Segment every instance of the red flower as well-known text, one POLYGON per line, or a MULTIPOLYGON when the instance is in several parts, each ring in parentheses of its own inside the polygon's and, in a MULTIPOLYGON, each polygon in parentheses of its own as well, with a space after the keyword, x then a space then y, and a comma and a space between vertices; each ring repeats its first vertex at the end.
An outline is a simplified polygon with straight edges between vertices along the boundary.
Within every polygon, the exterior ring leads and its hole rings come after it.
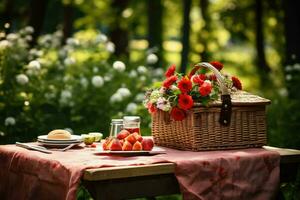
POLYGON ((181 79, 178 83, 178 87, 182 93, 186 93, 190 91, 192 88, 192 82, 187 78, 185 77, 181 79))
POLYGON ((186 94, 180 94, 179 97, 178 104, 179 102, 179 107, 184 110, 188 110, 189 109, 193 106, 194 102, 191 96, 186 94))
POLYGON ((199 75, 194 75, 192 78, 192 80, 195 84, 202 85, 206 78, 206 75, 205 74, 201 74, 199 75))
POLYGON ((195 66, 189 74, 188 77, 191 78, 200 68, 200 66, 195 66))
POLYGON ((242 86, 241 82, 237 77, 233 76, 231 77, 233 84, 233 86, 237 88, 238 90, 242 90, 242 86))
POLYGON ((206 96, 210 94, 212 90, 212 86, 210 82, 206 81, 199 87, 199 92, 201 96, 206 96))
POLYGON ((148 111, 150 114, 155 113, 157 110, 158 109, 154 106, 155 105, 149 102, 147 105, 148 111))
POLYGON ((211 74, 210 76, 209 74, 209 80, 214 81, 218 80, 217 79, 215 74, 211 74))
POLYGON ((186 112, 183 110, 177 107, 176 107, 172 108, 172 109, 170 114, 172 118, 176 121, 182 121, 186 116, 186 112))
POLYGON ((168 78, 163 82, 163 86, 166 88, 168 88, 174 83, 177 81, 177 77, 178 76, 174 75, 168 78))
POLYGON ((174 64, 170 66, 167 70, 165 74, 166 77, 168 78, 174 75, 176 68, 175 64, 174 64))
POLYGON ((223 64, 217 61, 213 61, 209 63, 214 66, 214 67, 220 71, 221 69, 222 71, 223 65, 223 64))

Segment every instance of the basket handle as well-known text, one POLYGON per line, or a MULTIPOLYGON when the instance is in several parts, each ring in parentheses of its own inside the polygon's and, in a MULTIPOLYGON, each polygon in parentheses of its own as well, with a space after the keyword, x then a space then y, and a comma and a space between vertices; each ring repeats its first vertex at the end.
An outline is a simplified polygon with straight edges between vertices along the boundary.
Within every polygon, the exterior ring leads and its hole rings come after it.
POLYGON ((192 73, 195 73, 200 67, 204 67, 207 68, 213 72, 216 77, 217 81, 221 91, 221 99, 222 103, 220 117, 219 121, 221 125, 228 126, 230 123, 231 118, 232 106, 231 99, 229 90, 226 85, 225 82, 224 78, 220 72, 212 65, 210 63, 204 62, 200 62, 202 63, 197 63, 192 71, 192 73))

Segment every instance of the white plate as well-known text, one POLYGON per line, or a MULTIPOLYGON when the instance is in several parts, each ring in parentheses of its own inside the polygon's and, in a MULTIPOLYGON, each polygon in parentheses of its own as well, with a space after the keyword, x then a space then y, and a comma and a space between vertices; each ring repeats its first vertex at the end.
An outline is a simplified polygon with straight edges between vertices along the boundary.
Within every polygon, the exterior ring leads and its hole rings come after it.
POLYGON ((38 139, 46 141, 75 141, 82 140, 82 137, 78 135, 71 135, 71 138, 69 139, 51 139, 47 138, 47 135, 40 135, 42 136, 38 136, 38 139))
POLYGON ((39 142, 50 144, 71 144, 75 142, 75 143, 78 142, 82 142, 82 140, 65 140, 61 141, 57 140, 58 141, 53 140, 55 141, 51 140, 47 140, 37 139, 38 143, 39 142))
POLYGON ((70 143, 47 143, 38 141, 38 143, 44 146, 53 147, 59 147, 57 148, 61 147, 65 147, 71 144, 79 144, 83 142, 79 141, 78 141, 70 143))
POLYGON ((156 147, 156 146, 150 151, 116 151, 106 150, 100 149, 97 154, 111 154, 128 155, 146 155, 151 154, 149 155, 159 154, 163 154, 167 152, 163 149, 159 147, 156 147))

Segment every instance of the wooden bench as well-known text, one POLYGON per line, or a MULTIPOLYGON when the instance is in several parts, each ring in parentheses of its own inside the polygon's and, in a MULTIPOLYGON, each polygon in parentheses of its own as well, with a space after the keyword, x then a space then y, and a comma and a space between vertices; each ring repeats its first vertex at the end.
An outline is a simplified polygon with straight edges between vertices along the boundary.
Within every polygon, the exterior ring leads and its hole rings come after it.
MULTIPOLYGON (((159 163, 161 164, 156 164, 136 166, 112 167, 93 169, 87 169, 84 174, 83 179, 83 184, 88 190, 94 199, 99 200, 131 199, 132 198, 147 197, 152 198, 156 196, 175 194, 179 194, 180 192, 177 180, 174 174, 175 164, 171 163, 159 163)), ((264 148, 268 150, 276 151, 281 155, 280 168, 280 174, 281 182, 293 181, 295 178, 300 165, 300 150, 286 149, 265 146, 264 148)))

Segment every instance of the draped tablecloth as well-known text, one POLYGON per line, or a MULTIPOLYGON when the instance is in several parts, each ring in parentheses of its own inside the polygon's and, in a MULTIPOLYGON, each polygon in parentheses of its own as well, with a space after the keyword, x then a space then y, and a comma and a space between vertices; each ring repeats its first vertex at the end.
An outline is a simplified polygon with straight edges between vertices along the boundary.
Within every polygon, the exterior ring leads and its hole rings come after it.
POLYGON ((97 148, 90 148, 72 149, 65 152, 54 151, 51 155, 18 147, 14 145, 2 145, 0 148, 0 197, 4 199, 46 199, 57 200, 64 199, 71 200, 76 199, 76 192, 85 169, 92 168, 133 165, 142 165, 167 162, 171 162, 176 164, 175 171, 175 175, 179 183, 180 189, 185 200, 213 200, 218 199, 227 200, 243 200, 241 199, 264 200, 273 199, 278 188, 279 182, 279 169, 280 157, 278 153, 258 148, 250 149, 196 152, 182 151, 166 148, 166 154, 161 154, 153 156, 138 156, 128 157, 104 155, 99 155, 97 148))

